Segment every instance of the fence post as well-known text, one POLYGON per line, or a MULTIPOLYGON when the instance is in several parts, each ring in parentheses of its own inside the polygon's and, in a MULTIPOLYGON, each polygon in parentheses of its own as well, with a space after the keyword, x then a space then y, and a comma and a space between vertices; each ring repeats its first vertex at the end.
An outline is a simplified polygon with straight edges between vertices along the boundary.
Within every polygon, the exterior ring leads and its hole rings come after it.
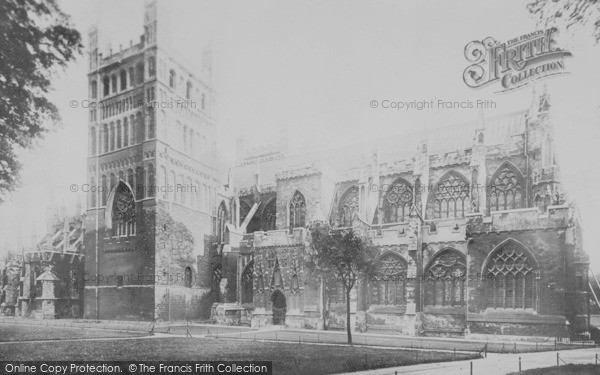
POLYGON ((473 363, 471 360, 470 365, 470 375, 473 375, 473 363))
POLYGON ((519 372, 521 372, 522 371, 521 366, 521 357, 519 357, 519 372))
POLYGON ((557 350, 557 340, 555 337, 554 344, 554 350, 557 350))
POLYGON ((556 353, 556 357, 557 367, 559 367, 559 353, 556 353))

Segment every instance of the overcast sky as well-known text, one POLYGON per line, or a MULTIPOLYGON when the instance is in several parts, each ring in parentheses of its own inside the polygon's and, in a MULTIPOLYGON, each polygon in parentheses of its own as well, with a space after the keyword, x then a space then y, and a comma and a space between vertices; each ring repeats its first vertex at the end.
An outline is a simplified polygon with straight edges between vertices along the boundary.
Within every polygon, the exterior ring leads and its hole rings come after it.
MULTIPOLYGON (((319 148, 362 141, 472 120, 477 117, 478 109, 403 111, 370 107, 371 100, 403 101, 441 99, 450 101, 495 100, 497 108, 483 113, 489 115, 527 108, 531 101, 531 87, 498 95, 499 85, 473 90, 463 83, 462 74, 467 65, 463 50, 470 41, 491 36, 503 42, 537 29, 521 0, 491 1, 473 0, 459 1, 404 1, 170 1, 158 32, 168 29, 172 47, 187 60, 200 65, 200 51, 209 45, 213 52, 213 84, 218 93, 218 123, 220 148, 232 156, 236 135, 243 134, 253 144, 275 140, 284 129, 296 149, 319 148)), ((69 107, 70 101, 87 99, 87 58, 86 54, 55 78, 53 98, 61 112, 64 127, 51 133, 32 151, 23 154, 23 184, 0 209, 0 249, 17 245, 19 233, 23 244, 28 245, 34 232, 39 236, 45 234, 47 207, 65 205, 71 212, 79 198, 85 208, 85 195, 70 192, 70 185, 86 183, 87 116, 86 109, 69 107)), ((554 122, 558 155, 567 192, 579 203, 585 230, 585 244, 596 269, 600 270, 600 256, 595 254, 594 243, 600 243, 600 232, 597 228, 600 199, 597 192, 600 180, 596 165, 600 155, 599 81, 600 50, 583 31, 575 36, 561 35, 561 43, 575 54, 566 62, 571 75, 546 80, 555 112, 554 122)), ((114 52, 132 40, 137 43, 143 31, 143 1, 92 1, 70 0, 59 2, 82 34, 86 47, 88 27, 97 23, 101 35, 99 44, 105 55, 110 44, 114 52)))

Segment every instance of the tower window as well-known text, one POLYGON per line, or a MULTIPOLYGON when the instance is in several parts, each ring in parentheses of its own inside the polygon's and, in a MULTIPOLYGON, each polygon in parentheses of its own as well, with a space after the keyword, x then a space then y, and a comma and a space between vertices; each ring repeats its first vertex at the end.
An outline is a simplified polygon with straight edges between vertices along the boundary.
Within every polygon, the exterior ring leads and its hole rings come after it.
POLYGON ((90 88, 91 93, 91 97, 92 99, 96 99, 97 97, 97 83, 94 79, 91 83, 90 88))
POLYGON ((290 203, 289 211, 290 229, 297 228, 305 226, 306 208, 306 202, 304 196, 300 192, 296 191, 290 203))
POLYGON ((127 75, 125 70, 121 70, 120 73, 120 90, 125 90, 127 86, 127 75))
POLYGON ((176 83, 176 74, 174 70, 170 70, 169 75, 169 86, 171 89, 175 89, 176 83))
POLYGON ((149 76, 151 77, 155 76, 156 72, 156 61, 154 57, 152 55, 148 60, 148 66, 149 76))

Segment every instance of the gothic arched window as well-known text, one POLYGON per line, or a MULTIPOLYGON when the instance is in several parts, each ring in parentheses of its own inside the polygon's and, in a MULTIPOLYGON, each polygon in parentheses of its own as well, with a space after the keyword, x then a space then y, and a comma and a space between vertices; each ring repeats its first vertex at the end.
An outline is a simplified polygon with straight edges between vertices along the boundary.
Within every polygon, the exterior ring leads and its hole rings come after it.
POLYGON ((296 191, 293 196, 290 202, 289 213, 290 229, 298 228, 306 226, 306 202, 304 196, 298 191, 296 191))
POLYGON ((431 194, 429 200, 429 216, 435 219, 452 218, 462 218, 468 210, 469 185, 467 180, 457 172, 452 171, 445 174, 440 180, 431 194))
POLYGON ((375 270, 371 276, 369 284, 370 286, 370 303, 381 305, 402 305, 406 303, 405 289, 406 289, 407 264, 402 257, 393 253, 389 253, 381 257, 376 266, 375 270))
POLYGON ((465 301, 466 260, 464 255, 455 249, 446 249, 436 254, 425 271, 425 306, 465 306, 465 301))
POLYGON ((354 212, 358 212, 359 208, 359 190, 357 186, 353 186, 347 190, 340 200, 338 211, 338 218, 340 227, 347 227, 351 226, 354 212))
POLYGON ((492 178, 491 183, 489 196, 490 202, 490 210, 493 211, 515 209, 523 207, 524 197, 523 198, 524 188, 523 178, 521 174, 515 167, 508 163, 505 163, 500 166, 492 178))
POLYGON ((276 200, 275 198, 268 202, 263 211, 262 218, 262 227, 264 231, 275 230, 276 228, 276 200))
POLYGON ((223 242, 224 238, 227 213, 227 211, 224 202, 222 202, 219 206, 217 214, 217 235, 219 239, 220 242, 223 242))
POLYGON ((528 251, 520 244, 511 240, 509 240, 492 252, 489 256, 484 269, 483 275, 486 282, 486 294, 485 303, 486 307, 491 308, 536 309, 536 277, 538 268, 535 261, 528 251))
POLYGON ((412 188, 409 183, 402 179, 398 179, 391 187, 384 197, 384 223, 393 223, 405 221, 410 211, 413 200, 413 193, 412 188))
POLYGON ((123 181, 119 181, 115 189, 112 201, 112 213, 111 217, 113 236, 117 237, 135 235, 135 222, 136 218, 135 213, 135 201, 133 192, 129 188, 123 181))
POLYGON ((253 293, 254 271, 254 261, 251 261, 245 268, 243 272, 241 277, 242 287, 242 293, 241 297, 242 297, 241 303, 253 303, 253 293))

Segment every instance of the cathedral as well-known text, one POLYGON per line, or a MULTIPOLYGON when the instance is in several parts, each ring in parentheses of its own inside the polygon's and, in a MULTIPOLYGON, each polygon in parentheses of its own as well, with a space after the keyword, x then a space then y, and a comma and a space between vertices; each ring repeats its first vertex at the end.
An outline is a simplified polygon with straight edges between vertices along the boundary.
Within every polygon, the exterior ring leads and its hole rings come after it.
POLYGON ((222 243, 224 256, 237 259, 237 302, 251 313, 251 326, 279 324, 300 328, 323 329, 345 327, 346 300, 341 283, 322 286, 302 264, 310 243, 308 228, 312 222, 325 222, 334 228, 358 228, 367 233, 380 254, 374 271, 361 279, 351 296, 351 324, 359 331, 381 332, 415 336, 482 337, 490 334, 563 337, 588 330, 588 258, 583 250, 580 224, 575 206, 569 203, 561 190, 559 169, 554 155, 550 97, 542 90, 524 109, 493 117, 480 116, 470 122, 448 126, 432 131, 385 138, 366 151, 359 145, 311 154, 284 155, 285 147, 243 151, 233 171, 235 192, 223 215, 231 222, 222 243))
MULTIPOLYGON (((357 331, 394 333, 399 335, 461 337, 493 334, 562 337, 589 330, 588 259, 584 251, 577 209, 564 195, 553 145, 551 96, 544 90, 533 93, 532 101, 510 113, 494 116, 480 115, 466 123, 442 126, 435 130, 385 138, 375 142, 300 154, 289 153, 286 141, 251 149, 238 139, 235 165, 223 168, 217 150, 216 92, 213 86, 210 50, 204 52, 199 70, 177 57, 163 39, 156 1, 145 2, 144 31, 139 42, 104 55, 98 49, 98 30, 89 32, 89 99, 96 104, 89 109, 88 201, 77 229, 83 234, 72 257, 82 268, 69 284, 77 302, 64 307, 72 315, 92 319, 215 321, 222 324, 277 325, 317 330, 343 328, 346 323, 346 297, 340 282, 324 283, 304 265, 311 238, 309 228, 312 223, 325 223, 334 228, 360 228, 380 251, 374 270, 360 279, 350 295, 351 324, 357 331)), ((36 293, 28 281, 24 288, 36 293)))

